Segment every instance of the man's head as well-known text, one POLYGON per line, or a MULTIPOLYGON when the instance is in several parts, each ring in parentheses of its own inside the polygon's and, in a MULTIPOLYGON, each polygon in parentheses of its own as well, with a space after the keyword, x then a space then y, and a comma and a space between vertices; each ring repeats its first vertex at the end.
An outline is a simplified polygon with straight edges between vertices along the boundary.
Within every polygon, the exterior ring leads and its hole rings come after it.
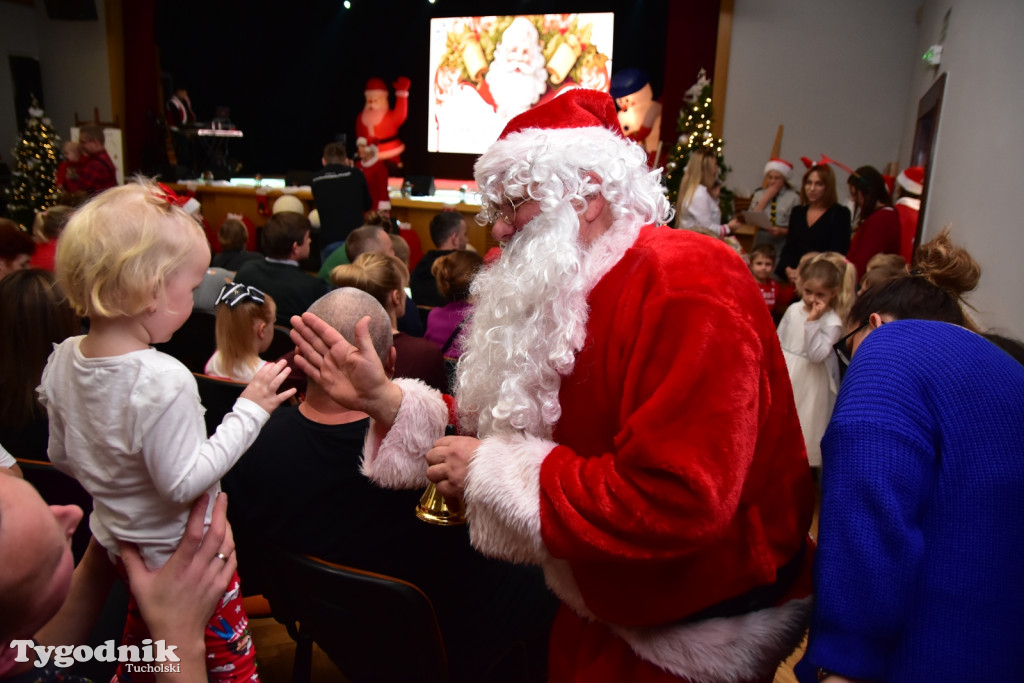
POLYGON ((352 231, 346 240, 344 247, 350 263, 354 263, 357 258, 364 253, 380 253, 395 256, 391 240, 385 229, 379 226, 373 226, 365 225, 352 231))
POLYGON ((69 542, 82 517, 82 510, 76 506, 48 506, 31 485, 15 476, 0 473, 0 648, 6 650, 10 639, 30 637, 55 614, 63 603, 69 589, 74 565, 69 542))
MULTIPOLYGON (((347 340, 354 343, 355 337, 355 326, 363 317, 370 316, 369 332, 375 352, 381 360, 388 375, 392 374, 396 355, 393 346, 393 333, 390 317, 378 301, 369 293, 350 287, 343 287, 331 291, 313 303, 308 310, 341 334, 347 340)), ((321 400, 328 394, 311 380, 307 392, 307 400, 321 400)))
POLYGON ((548 436, 560 414, 558 395, 561 377, 572 369, 575 356, 584 343, 588 293, 633 243, 644 225, 664 222, 670 212, 658 171, 649 171, 645 150, 622 136, 613 102, 607 94, 575 89, 511 120, 497 142, 476 162, 475 173, 484 204, 478 223, 494 222, 494 235, 505 244, 501 258, 478 274, 471 289, 475 304, 468 340, 459 365, 459 396, 462 424, 483 434, 513 430, 548 436), (495 375, 506 379, 495 384, 495 375))
POLYGON ((454 250, 465 249, 468 243, 468 229, 462 214, 455 211, 445 211, 438 214, 432 219, 429 227, 431 238, 438 250, 454 250))
POLYGON ((291 212, 282 212, 272 215, 262 229, 262 244, 265 255, 270 258, 301 260, 309 256, 309 241, 310 223, 303 214, 291 212))
POLYGON ((540 45, 537 27, 528 19, 518 16, 503 33, 500 41, 495 49, 493 61, 485 78, 495 102, 499 115, 510 117, 525 111, 535 104, 547 88, 547 77, 546 62, 540 45))
POLYGON ((333 142, 327 144, 324 148, 322 156, 322 165, 332 165, 343 164, 348 158, 345 148, 339 143, 333 142))
POLYGON ((94 154, 104 149, 104 134, 102 126, 86 126, 81 128, 79 134, 79 142, 83 151, 88 154, 94 154))

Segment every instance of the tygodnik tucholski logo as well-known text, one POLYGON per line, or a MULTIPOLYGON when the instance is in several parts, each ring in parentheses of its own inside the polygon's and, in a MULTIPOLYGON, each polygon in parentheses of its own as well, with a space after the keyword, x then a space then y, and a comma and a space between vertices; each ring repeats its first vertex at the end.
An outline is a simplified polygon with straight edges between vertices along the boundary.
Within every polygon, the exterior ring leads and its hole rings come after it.
POLYGON ((125 673, 136 672, 180 672, 179 657, 173 652, 178 646, 167 646, 163 640, 143 639, 141 647, 134 645, 125 645, 115 646, 114 640, 108 640, 94 649, 87 645, 74 646, 70 645, 48 646, 36 645, 32 639, 11 640, 10 647, 18 649, 14 661, 21 662, 30 662, 30 649, 35 657, 34 666, 38 668, 44 667, 51 663, 58 668, 66 668, 76 663, 94 660, 102 662, 118 662, 125 663, 125 673))

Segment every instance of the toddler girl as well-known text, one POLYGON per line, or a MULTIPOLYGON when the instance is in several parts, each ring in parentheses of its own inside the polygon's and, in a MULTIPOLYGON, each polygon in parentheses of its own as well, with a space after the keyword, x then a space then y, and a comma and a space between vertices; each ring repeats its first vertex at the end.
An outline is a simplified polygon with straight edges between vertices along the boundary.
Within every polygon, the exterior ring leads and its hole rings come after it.
POLYGON ((276 306, 272 298, 256 288, 240 284, 224 284, 217 302, 216 333, 217 349, 206 364, 204 370, 205 374, 247 384, 267 362, 258 355, 268 349, 273 338, 273 327, 276 316, 276 306))
POLYGON ((851 303, 856 279, 855 270, 837 254, 841 266, 836 266, 833 255, 826 253, 808 260, 800 268, 799 279, 803 297, 788 308, 777 330, 790 377, 796 406, 810 464, 814 467, 821 467, 820 442, 830 418, 838 390, 839 376, 838 362, 833 353, 833 346, 842 335, 843 321, 851 303))
MULTIPOLYGON (((49 456, 59 469, 74 476, 95 499, 90 520, 91 533, 114 556, 119 554, 119 542, 134 543, 150 569, 162 566, 180 542, 193 500, 209 491, 211 507, 220 488, 219 481, 254 440, 270 413, 294 391, 276 392, 288 373, 284 363, 270 364, 257 373, 213 436, 208 439, 194 376, 179 361, 152 348, 151 344, 167 341, 193 311, 192 291, 202 282, 211 254, 201 227, 154 186, 145 180, 105 191, 83 206, 68 222, 57 249, 56 267, 57 280, 77 313, 90 318, 89 332, 57 344, 44 370, 39 393, 50 420, 49 456)), ((255 663, 236 574, 206 630, 208 676, 214 681, 256 680, 255 663)), ((122 642, 138 646, 149 635, 132 600, 122 642)), ((135 673, 127 674, 121 665, 118 680, 139 679, 135 673)))

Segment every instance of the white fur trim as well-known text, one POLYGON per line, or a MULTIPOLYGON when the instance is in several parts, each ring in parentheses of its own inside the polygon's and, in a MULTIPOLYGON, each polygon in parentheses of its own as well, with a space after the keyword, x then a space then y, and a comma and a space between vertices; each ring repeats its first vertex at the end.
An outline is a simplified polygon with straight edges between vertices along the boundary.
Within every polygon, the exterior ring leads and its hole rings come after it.
POLYGON ((584 266, 588 294, 597 284, 621 259, 629 248, 633 246, 638 238, 643 225, 633 221, 630 216, 625 218, 615 221, 611 229, 597 239, 586 252, 584 266))
MULTIPOLYGON (((808 597, 735 617, 709 619, 701 621, 643 628, 624 627, 608 624, 609 628, 626 641, 637 656, 689 681, 708 683, 731 683, 765 676, 797 648, 809 621, 812 599, 808 597)), ((594 621, 600 621, 586 606, 568 562, 551 558, 543 564, 547 584, 555 594, 581 617, 594 621)))
POLYGON ((541 464, 556 444, 550 441, 521 434, 488 437, 484 439, 471 459, 467 475, 465 496, 472 544, 482 553, 514 562, 540 564, 549 557, 543 546, 540 529, 539 476, 541 464))
POLYGON ((717 618, 665 627, 647 628, 612 627, 614 631, 626 640, 639 657, 694 683, 731 683, 769 676, 797 647, 807 626, 812 606, 812 598, 808 597, 735 617, 717 618))
POLYGON ((393 380, 402 389, 402 401, 393 425, 382 440, 378 439, 374 425, 368 430, 364 448, 361 470, 364 475, 385 488, 406 489, 427 486, 426 473, 427 465, 425 457, 435 441, 442 436, 448 421, 447 407, 439 392, 418 380, 404 378, 393 380))

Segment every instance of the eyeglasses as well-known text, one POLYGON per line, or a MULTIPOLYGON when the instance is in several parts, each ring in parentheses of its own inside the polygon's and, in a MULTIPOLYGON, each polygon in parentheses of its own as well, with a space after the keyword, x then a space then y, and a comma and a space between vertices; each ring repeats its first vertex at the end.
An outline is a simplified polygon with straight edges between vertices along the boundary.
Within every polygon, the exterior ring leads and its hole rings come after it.
POLYGON ((512 227, 515 221, 518 208, 530 200, 528 197, 524 198, 520 198, 520 202, 516 203, 511 198, 504 194, 504 201, 498 207, 496 211, 496 217, 512 227))
POLYGON ((869 321, 866 321, 857 328, 840 339, 833 345, 833 349, 838 360, 842 377, 849 365, 850 365, 852 353, 850 349, 850 340, 857 334, 865 329, 869 325, 869 321))
POLYGON ((256 303, 261 305, 265 303, 265 294, 260 290, 253 287, 237 283, 229 283, 224 285, 218 298, 216 304, 225 303, 229 308, 233 308, 246 299, 250 299, 256 303))

